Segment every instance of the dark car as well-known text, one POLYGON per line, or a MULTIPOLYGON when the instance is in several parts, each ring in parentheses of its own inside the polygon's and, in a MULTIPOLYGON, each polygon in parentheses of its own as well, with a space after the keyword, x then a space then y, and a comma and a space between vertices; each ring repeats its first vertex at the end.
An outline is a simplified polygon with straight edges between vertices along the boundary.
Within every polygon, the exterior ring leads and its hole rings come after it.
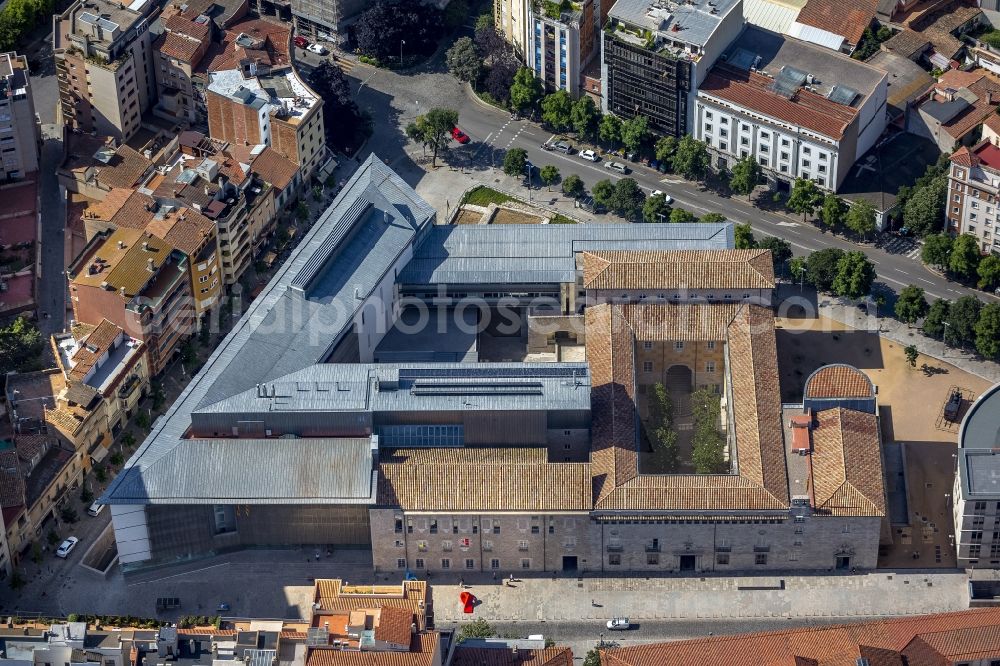
POLYGON ((306 48, 309 44, 308 40, 302 36, 296 36, 293 41, 296 47, 302 48, 306 48))
POLYGON ((452 137, 461 144, 465 144, 469 142, 470 138, 462 131, 458 127, 454 127, 452 131, 452 137))

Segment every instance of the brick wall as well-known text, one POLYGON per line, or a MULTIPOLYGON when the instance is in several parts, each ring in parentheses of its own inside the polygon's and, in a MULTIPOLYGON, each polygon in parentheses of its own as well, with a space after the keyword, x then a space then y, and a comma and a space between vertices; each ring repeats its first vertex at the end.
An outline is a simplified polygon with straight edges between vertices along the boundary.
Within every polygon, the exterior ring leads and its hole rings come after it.
POLYGON ((238 145, 257 145, 260 141, 260 125, 257 111, 245 105, 233 101, 208 89, 206 96, 208 111, 209 132, 212 137, 238 145))

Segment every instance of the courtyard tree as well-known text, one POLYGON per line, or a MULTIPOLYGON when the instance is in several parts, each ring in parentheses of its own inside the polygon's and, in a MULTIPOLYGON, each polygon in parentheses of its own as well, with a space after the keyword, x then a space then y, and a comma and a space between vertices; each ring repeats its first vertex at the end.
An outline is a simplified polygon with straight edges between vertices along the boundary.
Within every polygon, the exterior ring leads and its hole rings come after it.
POLYGON ((985 358, 992 360, 1000 359, 1000 303, 990 303, 981 309, 974 331, 975 337, 974 341, 977 352, 985 358))
POLYGON ((946 343, 963 347, 975 342, 976 335, 975 328, 983 305, 981 301, 972 295, 959 297, 950 308, 944 339, 946 343))
POLYGON ((521 67, 514 76, 509 93, 510 104, 517 113, 527 113, 533 111, 537 106, 543 95, 543 88, 540 79, 536 78, 533 71, 526 67, 521 67))
POLYGON ((846 214, 845 221, 846 227, 863 238, 865 238, 876 230, 876 212, 874 207, 868 200, 860 199, 852 203, 846 214))
POLYGON ((736 249, 751 249, 757 247, 751 224, 747 223, 736 224, 734 229, 735 235, 735 245, 736 249))
POLYGON ((584 184, 581 178, 575 174, 571 174, 563 179, 561 188, 562 188, 563 193, 572 198, 579 198, 584 192, 584 184))
POLYGON ((662 383, 657 383, 651 388, 649 406, 649 432, 654 458, 661 473, 675 473, 679 467, 679 458, 678 437, 673 425, 673 404, 668 392, 662 383))
POLYGON ((690 397, 693 417, 692 460, 696 473, 703 474, 712 474, 726 471, 725 450, 726 440, 719 428, 721 408, 720 403, 720 396, 705 388, 693 392, 690 397))
POLYGON ((852 251, 846 253, 838 260, 837 271, 832 287, 837 295, 849 298, 856 299, 869 294, 876 275, 874 265, 862 251, 852 251))
POLYGON ((527 151, 521 148, 512 148, 506 152, 503 162, 503 170, 505 174, 512 177, 516 177, 525 173, 527 162, 527 151))
POLYGON ((593 100, 589 95, 583 95, 573 103, 571 111, 571 124, 573 129, 582 140, 590 141, 596 138, 597 134, 598 124, 600 120, 600 113, 593 100))
POLYGON ((922 327, 924 334, 935 339, 944 339, 944 335, 946 328, 946 323, 949 319, 951 306, 951 302, 946 299, 938 299, 930 304, 925 318, 922 327))
POLYGON ((970 234, 961 234, 955 240, 948 261, 948 268, 951 273, 963 279, 971 279, 976 275, 981 256, 979 249, 979 243, 977 238, 970 234))
POLYGON ((837 248, 827 248, 811 253, 806 260, 806 280, 819 291, 829 292, 838 274, 838 266, 840 259, 845 255, 844 251, 837 248))
POLYGON ((919 352, 916 346, 911 344, 904 348, 905 358, 910 366, 915 368, 919 356, 919 352))
POLYGON ((647 117, 639 115, 627 120, 622 123, 621 134, 621 140, 625 148, 630 152, 634 153, 638 152, 641 146, 648 138, 649 134, 647 117))
POLYGON ((0 367, 5 372, 15 371, 20 372, 28 372, 41 369, 41 356, 44 348, 45 342, 36 326, 23 316, 18 316, 14 321, 0 329, 0 367))
POLYGON ((602 117, 599 124, 599 137, 609 148, 613 148, 619 144, 621 140, 622 124, 620 119, 612 114, 607 114, 602 117))
POLYGON ((631 221, 638 217, 642 211, 645 198, 643 191, 634 179, 626 177, 619 180, 615 185, 610 204, 610 208, 626 219, 631 221))
POLYGON ((609 179, 603 179, 595 183, 591 191, 595 202, 600 205, 606 208, 611 208, 611 202, 612 198, 615 193, 615 187, 609 179))
POLYGON ((694 214, 687 210, 682 208, 673 208, 670 213, 669 220, 672 223, 690 223, 697 222, 698 218, 694 214))
POLYGON ((894 307, 895 314, 897 318, 911 326, 927 314, 929 308, 923 288, 913 285, 909 285, 900 291, 894 307))
POLYGON ((559 179, 560 175, 558 168, 552 165, 546 165, 540 169, 539 174, 540 178, 547 188, 548 191, 552 184, 556 183, 559 179))
POLYGON ((761 171, 761 166, 754 158, 749 155, 741 159, 732 167, 729 183, 732 190, 738 194, 743 194, 747 196, 749 201, 751 195, 757 186, 760 179, 761 171))
POLYGON ((822 194, 814 181, 804 178, 797 178, 794 183, 786 205, 789 210, 796 213, 801 213, 804 221, 807 215, 812 215, 823 198, 822 194))
POLYGON ((414 124, 415 128, 414 133, 432 152, 432 166, 436 166, 436 159, 441 149, 446 149, 451 138, 451 132, 458 122, 458 112, 452 109, 438 108, 432 108, 425 114, 416 117, 414 124))
POLYGON ((446 64, 451 74, 461 81, 471 83, 475 86, 482 72, 482 60, 471 37, 460 37, 446 53, 446 64))
POLYGON ((695 139, 690 135, 686 135, 678 142, 673 159, 673 170, 689 180, 701 181, 707 175, 710 163, 710 157, 705 143, 695 139))
POLYGON ((758 248, 763 249, 770 250, 772 257, 774 272, 777 275, 782 275, 785 264, 792 258, 792 250, 789 242, 780 238, 771 236, 764 238, 756 244, 758 248))
POLYGON ((1000 286, 1000 257, 994 255, 990 255, 982 258, 977 269, 978 280, 977 284, 980 289, 992 290, 1000 286))
POLYGON ((921 259, 923 262, 942 269, 948 266, 953 246, 953 238, 946 233, 928 235, 924 240, 921 252, 921 259))
POLYGON ((658 194, 647 197, 644 203, 642 212, 644 221, 648 223, 653 223, 666 222, 671 214, 671 207, 666 201, 666 197, 662 194, 658 194))
POLYGON ((561 132, 571 127, 572 117, 573 99, 566 90, 559 90, 544 97, 541 102, 542 116, 542 121, 550 126, 554 131, 561 132))
POLYGON ((823 199, 820 211, 820 219, 823 225, 829 228, 835 228, 843 224, 846 207, 843 201, 833 193, 827 193, 823 199))
POLYGON ((665 136, 658 139, 654 148, 654 155, 656 159, 664 165, 664 170, 669 171, 673 169, 673 159, 677 148, 678 142, 676 138, 672 136, 665 136))

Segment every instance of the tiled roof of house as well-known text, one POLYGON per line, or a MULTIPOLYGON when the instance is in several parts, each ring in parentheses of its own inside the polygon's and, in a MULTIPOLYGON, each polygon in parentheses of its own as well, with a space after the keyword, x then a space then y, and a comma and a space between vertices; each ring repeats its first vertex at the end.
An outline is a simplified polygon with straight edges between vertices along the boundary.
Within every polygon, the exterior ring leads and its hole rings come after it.
POLYGON ((100 257, 104 262, 102 270, 91 273, 85 265, 72 282, 93 286, 99 286, 107 282, 108 288, 117 291, 123 288, 127 297, 135 296, 149 281, 152 275, 148 269, 148 260, 152 259, 154 268, 160 267, 168 258, 173 248, 169 244, 153 235, 130 229, 118 228, 95 250, 94 258, 100 257))
POLYGON ((435 663, 440 663, 439 647, 440 638, 438 632, 428 632, 414 635, 409 652, 391 651, 354 651, 324 648, 310 648, 305 666, 429 666, 435 663))
POLYGON ((608 649, 601 652, 602 666, 686 666, 698 664, 727 664, 735 666, 770 666, 776 664, 814 664, 818 666, 855 666, 862 657, 874 666, 895 666, 907 663, 913 666, 933 666, 1000 657, 1000 609, 990 608, 943 614, 890 619, 871 622, 744 634, 608 649))
POLYGON ((772 79, 757 73, 723 64, 714 66, 699 89, 699 93, 703 93, 786 122, 801 126, 837 140, 842 138, 847 128, 857 115, 857 109, 833 102, 816 93, 800 89, 788 98, 771 91, 772 79))
POLYGON ((957 141, 973 130, 1000 107, 1000 83, 988 74, 982 74, 978 80, 964 87, 976 95, 977 99, 971 106, 942 125, 942 129, 957 141))
POLYGON ((378 620, 374 630, 374 637, 376 641, 385 642, 400 645, 409 645, 411 640, 411 628, 414 623, 414 613, 410 610, 392 606, 382 606, 379 611, 378 620))
POLYGON ((152 165, 151 161, 128 145, 122 145, 117 148, 115 155, 107 165, 99 162, 93 165, 96 169, 98 181, 104 186, 110 188, 133 188, 138 184, 140 179, 152 165))
POLYGON ((139 194, 138 192, 129 188, 114 188, 105 195, 104 200, 92 204, 86 207, 84 216, 88 218, 110 221, 126 204, 133 194, 139 194))
POLYGON ((267 147, 252 160, 251 167, 252 171, 257 174, 266 182, 281 190, 287 188, 298 171, 298 166, 293 162, 271 147, 267 147))
POLYGON ((536 650, 526 649, 518 649, 516 656, 511 649, 495 647, 486 648, 476 647, 466 647, 459 645, 455 651, 451 666, 573 666, 573 657, 571 649, 564 647, 555 647, 536 650))
POLYGON ((931 45, 928 37, 918 32, 911 30, 906 29, 897 33, 892 37, 881 45, 882 49, 910 59, 927 49, 931 45))
POLYGON ((214 223, 196 210, 188 208, 179 208, 172 211, 159 214, 147 225, 146 229, 172 246, 179 249, 193 259, 207 239, 216 233, 214 223))
POLYGON ((36 433, 32 434, 18 434, 14 436, 14 442, 18 457, 23 461, 29 462, 35 459, 45 451, 51 442, 51 437, 44 434, 36 433))
POLYGON ((770 250, 746 249, 739 250, 677 251, 672 252, 636 251, 583 252, 584 269, 583 286, 590 289, 774 289, 775 283, 770 250))
POLYGON ((877 417, 873 414, 852 410, 837 408, 818 412, 815 417, 816 424, 812 432, 813 449, 809 460, 811 467, 811 492, 816 513, 837 516, 885 516, 886 508, 877 417))
POLYGON ((587 356, 592 371, 592 467, 595 509, 731 510, 780 510, 788 505, 788 485, 785 470, 773 314, 766 308, 745 304, 680 304, 634 305, 603 304, 587 308, 587 356), (676 340, 678 335, 704 340, 724 340, 729 346, 730 372, 733 389, 733 411, 739 475, 638 475, 637 426, 635 414, 635 346, 638 342, 676 340))
POLYGON ((420 612, 422 602, 426 607, 429 591, 426 581, 403 581, 399 587, 392 586, 394 590, 399 589, 399 594, 367 594, 345 593, 343 581, 339 579, 318 579, 315 583, 315 592, 314 601, 320 606, 317 610, 327 612, 349 612, 354 610, 390 607, 406 609, 420 619, 424 615, 420 612))
POLYGON ((83 341, 72 358, 73 365, 68 374, 70 380, 82 382, 84 378, 97 362, 111 347, 118 336, 124 331, 111 321, 104 319, 83 341))
MULTIPOLYGON (((11 447, 0 450, 0 507, 7 509, 24 506, 25 498, 25 488, 17 452, 15 448, 11 447)), ((4 514, 6 519, 6 510, 4 514)))
MULTIPOLYGON (((955 164, 960 166, 971 167, 978 162, 977 158, 975 156, 970 150, 968 146, 962 146, 951 155, 950 160, 955 164)), ((993 115, 986 123, 986 125, 995 120, 1000 123, 1000 116, 993 115)))
POLYGON ((166 32, 157 39, 153 45, 153 49, 167 56, 194 66, 193 60, 197 52, 201 46, 201 42, 179 33, 173 32, 166 32))
POLYGON ((397 449, 381 456, 378 503, 410 510, 468 511, 499 510, 589 510, 591 506, 591 472, 589 463, 548 463, 546 449, 513 448, 397 449))
POLYGON ((804 390, 805 398, 867 398, 874 397, 874 389, 870 380, 863 372, 852 366, 841 364, 834 364, 817 369, 807 380, 804 390))
MULTIPOLYGON (((213 44, 198 66, 198 71, 210 72, 237 68, 240 61, 248 57, 247 49, 239 45, 236 41, 242 33, 254 39, 263 41, 263 49, 267 63, 274 67, 286 66, 290 64, 289 52, 290 44, 290 26, 263 19, 245 19, 225 31, 221 43, 213 44)), ((252 51, 259 51, 262 49, 248 49, 252 51)))
POLYGON ((874 20, 879 0, 809 0, 796 17, 797 22, 824 30, 845 37, 848 42, 855 45, 859 43, 865 30, 874 20))
POLYGON ((164 28, 169 32, 183 35, 199 41, 210 38, 210 31, 208 23, 195 21, 181 14, 174 14, 166 19, 163 23, 164 28))

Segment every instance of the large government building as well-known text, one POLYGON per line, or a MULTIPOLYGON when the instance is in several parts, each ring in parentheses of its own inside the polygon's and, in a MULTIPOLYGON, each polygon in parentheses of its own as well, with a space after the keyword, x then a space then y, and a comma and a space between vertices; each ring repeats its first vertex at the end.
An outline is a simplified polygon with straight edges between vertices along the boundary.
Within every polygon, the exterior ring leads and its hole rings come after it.
POLYGON ((128 570, 253 546, 315 545, 369 548, 378 571, 541 571, 666 572, 873 569, 887 515, 874 388, 861 372, 846 366, 825 366, 808 379, 802 404, 781 404, 771 298, 775 276, 768 251, 735 249, 732 224, 444 225, 412 189, 375 157, 364 164, 138 450, 100 500, 110 505, 121 562, 128 570), (725 445, 717 473, 697 475, 691 465, 691 393, 696 390, 718 408, 713 427, 725 445), (665 474, 646 431, 655 426, 648 398, 663 385, 670 392, 681 465, 665 474))

